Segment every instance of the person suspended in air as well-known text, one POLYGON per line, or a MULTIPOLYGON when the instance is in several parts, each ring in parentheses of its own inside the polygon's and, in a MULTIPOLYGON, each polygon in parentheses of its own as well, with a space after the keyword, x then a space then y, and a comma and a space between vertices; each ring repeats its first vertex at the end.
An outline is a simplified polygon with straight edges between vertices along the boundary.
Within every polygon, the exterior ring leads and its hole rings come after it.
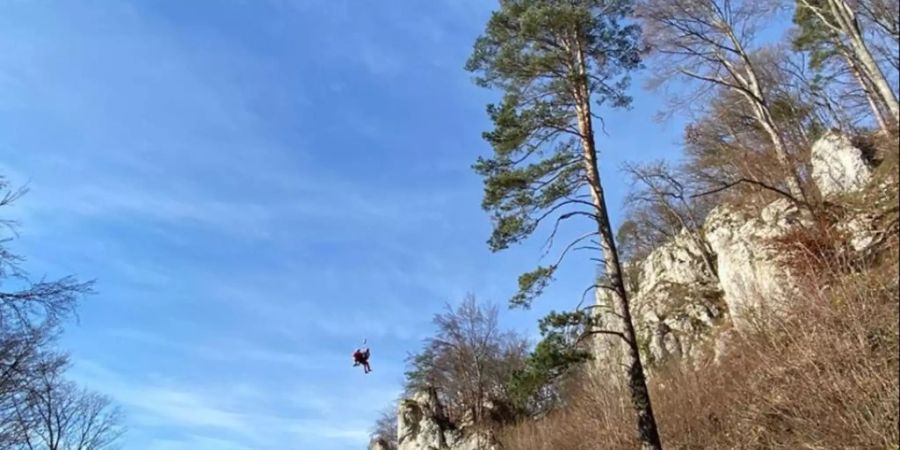
POLYGON ((368 361, 370 356, 370 351, 368 347, 361 349, 356 349, 353 354, 354 367, 362 365, 365 373, 367 374, 372 371, 368 361))

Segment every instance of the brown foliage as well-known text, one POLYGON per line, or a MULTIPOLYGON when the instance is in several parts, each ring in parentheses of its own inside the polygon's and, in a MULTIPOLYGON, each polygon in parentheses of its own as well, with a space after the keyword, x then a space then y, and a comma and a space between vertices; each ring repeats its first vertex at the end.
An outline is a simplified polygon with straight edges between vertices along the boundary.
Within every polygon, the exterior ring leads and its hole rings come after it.
POLYGON ((494 418, 491 413, 502 411, 509 401, 506 383, 517 369, 521 368, 527 353, 527 341, 515 332, 502 330, 499 324, 497 306, 480 303, 470 294, 456 307, 447 306, 444 312, 435 315, 433 321, 437 329, 433 337, 426 339, 424 349, 409 359, 410 369, 407 373, 406 391, 410 395, 417 391, 434 388, 451 421, 458 424, 471 420, 477 425, 494 418))
POLYGON ((397 424, 397 416, 398 406, 395 401, 392 405, 381 412, 373 427, 370 437, 373 441, 378 441, 385 450, 396 450, 398 445, 397 424))
MULTIPOLYGON (((721 356, 719 362, 696 368, 677 363, 658 371, 650 382, 666 449, 886 449, 900 446, 900 388, 900 334, 899 330, 897 246, 881 247, 882 263, 873 266, 845 255, 842 239, 825 235, 819 229, 785 242, 786 260, 797 276, 801 294, 790 300, 785 312, 757 311, 743 333, 730 332, 728 351, 721 356)), ((627 419, 625 395, 595 380, 586 382, 564 408, 539 421, 526 422, 505 430, 503 441, 509 450, 632 449, 637 445, 627 419)))

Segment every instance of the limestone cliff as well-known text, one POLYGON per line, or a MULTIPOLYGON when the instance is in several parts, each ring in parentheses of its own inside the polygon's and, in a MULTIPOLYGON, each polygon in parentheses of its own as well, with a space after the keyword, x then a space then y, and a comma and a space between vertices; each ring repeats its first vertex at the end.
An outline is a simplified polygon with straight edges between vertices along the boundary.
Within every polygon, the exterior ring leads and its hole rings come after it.
MULTIPOLYGON (((490 434, 476 430, 466 424, 457 425, 452 423, 447 419, 435 390, 430 388, 416 393, 411 398, 403 399, 398 406, 398 414, 397 431, 398 441, 397 450, 493 450, 498 448, 490 434)), ((369 450, 389 450, 388 444, 376 436, 369 445, 369 450)))
POLYGON ((637 288, 632 297, 632 314, 637 319, 636 328, 645 358, 651 361, 658 361, 673 356, 692 355, 700 342, 704 341, 710 329, 726 319, 727 311, 715 275, 707 263, 709 248, 700 248, 707 245, 684 232, 668 243, 655 250, 639 263, 636 282, 637 288))
MULTIPOLYGON (((672 357, 687 357, 693 360, 702 356, 714 356, 722 347, 719 337, 744 324, 749 312, 761 306, 777 309, 779 299, 789 298, 793 287, 791 275, 778 260, 781 256, 773 246, 773 241, 805 223, 806 217, 798 207, 786 199, 778 199, 757 212, 722 204, 709 214, 701 230, 692 237, 686 232, 656 249, 639 262, 631 300, 636 329, 644 357, 651 364, 672 357), (712 253, 713 265, 705 264, 702 246, 712 253), (717 345, 700 345, 712 341, 717 345), (713 354, 698 351, 710 350, 713 354)), ((871 177, 872 171, 870 164, 861 150, 852 146, 850 139, 835 133, 828 133, 813 145, 812 172, 813 180, 826 200, 862 189, 871 177)), ((866 227, 861 218, 855 217, 838 226, 851 230, 862 230, 866 227)), ((615 358, 615 344, 607 341, 599 347, 610 352, 604 359, 615 358)), ((862 239, 850 239, 854 245, 865 243, 862 239)))
MULTIPOLYGON (((722 349, 728 335, 740 327, 748 312, 757 307, 785 297, 793 289, 791 276, 778 261, 781 256, 773 247, 772 241, 804 223, 804 216, 798 207, 784 199, 779 199, 755 212, 731 206, 719 206, 710 213, 699 231, 694 234, 683 232, 673 240, 657 248, 628 271, 637 277, 632 282, 632 311, 643 356, 651 368, 655 363, 672 358, 696 361, 716 356, 722 349)), ((496 448, 488 436, 448 423, 434 391, 420 393, 401 402, 398 413, 399 450, 478 450, 496 448)), ((848 138, 830 132, 813 146, 812 177, 827 200, 865 187, 873 171, 862 151, 852 146, 848 138)), ((600 365, 618 358, 618 343, 604 338, 598 340, 598 360, 600 365)), ((856 217, 847 223, 848 230, 865 228, 856 217)), ((385 450, 374 441, 369 450, 385 450)))

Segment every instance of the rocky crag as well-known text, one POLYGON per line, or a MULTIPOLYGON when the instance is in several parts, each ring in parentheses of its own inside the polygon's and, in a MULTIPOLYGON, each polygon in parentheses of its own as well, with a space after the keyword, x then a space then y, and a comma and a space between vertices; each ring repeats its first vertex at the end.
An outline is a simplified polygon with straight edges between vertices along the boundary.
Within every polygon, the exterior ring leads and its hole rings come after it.
MULTIPOLYGON (((638 339, 649 367, 674 358, 691 363, 714 360, 727 349, 728 336, 740 330, 752 311, 761 306, 772 308, 773 299, 788 298, 793 287, 790 273, 779 262, 780 255, 772 245, 773 240, 785 235, 808 220, 800 209, 787 199, 779 199, 755 212, 724 205, 715 208, 708 216, 699 232, 691 234, 686 231, 671 241, 657 248, 632 268, 637 277, 633 282, 632 307, 638 339)), ((465 424, 452 424, 446 418, 434 392, 423 392, 401 402, 398 411, 399 450, 488 450, 496 447, 489 436, 471 431, 465 424)), ((811 158, 812 178, 825 200, 832 199, 863 189, 872 177, 872 164, 863 151, 853 145, 849 139, 837 133, 828 133, 813 145, 811 158)), ((860 250, 868 243, 865 220, 853 218, 843 225, 854 234, 853 244, 860 250)), ((598 360, 616 360, 619 342, 598 341, 598 360)), ((386 445, 375 438, 370 445, 369 450, 386 450, 386 445)))

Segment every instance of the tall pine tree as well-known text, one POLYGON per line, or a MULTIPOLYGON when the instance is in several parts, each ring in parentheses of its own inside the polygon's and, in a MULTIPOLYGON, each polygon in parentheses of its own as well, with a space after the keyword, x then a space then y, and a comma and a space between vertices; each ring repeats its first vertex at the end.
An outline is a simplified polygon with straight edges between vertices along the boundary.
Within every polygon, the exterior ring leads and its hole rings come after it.
POLYGON ((492 213, 494 226, 489 245, 496 252, 528 237, 545 221, 553 223, 553 236, 562 221, 585 217, 592 223, 590 231, 566 245, 559 259, 554 264, 523 275, 519 279, 520 290, 512 300, 514 304, 527 306, 549 282, 558 266, 572 249, 596 240, 599 246, 603 285, 612 295, 615 312, 622 322, 619 330, 593 331, 617 335, 625 342, 628 385, 637 417, 639 436, 644 449, 660 449, 661 445, 643 370, 618 255, 610 223, 598 165, 598 155, 594 134, 595 106, 625 107, 631 100, 625 93, 630 71, 640 66, 639 28, 626 22, 631 10, 631 2, 620 0, 500 0, 499 10, 493 13, 482 36, 478 38, 466 69, 476 74, 476 82, 481 86, 503 91, 502 101, 486 108, 495 128, 483 135, 493 148, 493 157, 479 159, 473 168, 484 177, 485 189, 483 207, 492 213))

